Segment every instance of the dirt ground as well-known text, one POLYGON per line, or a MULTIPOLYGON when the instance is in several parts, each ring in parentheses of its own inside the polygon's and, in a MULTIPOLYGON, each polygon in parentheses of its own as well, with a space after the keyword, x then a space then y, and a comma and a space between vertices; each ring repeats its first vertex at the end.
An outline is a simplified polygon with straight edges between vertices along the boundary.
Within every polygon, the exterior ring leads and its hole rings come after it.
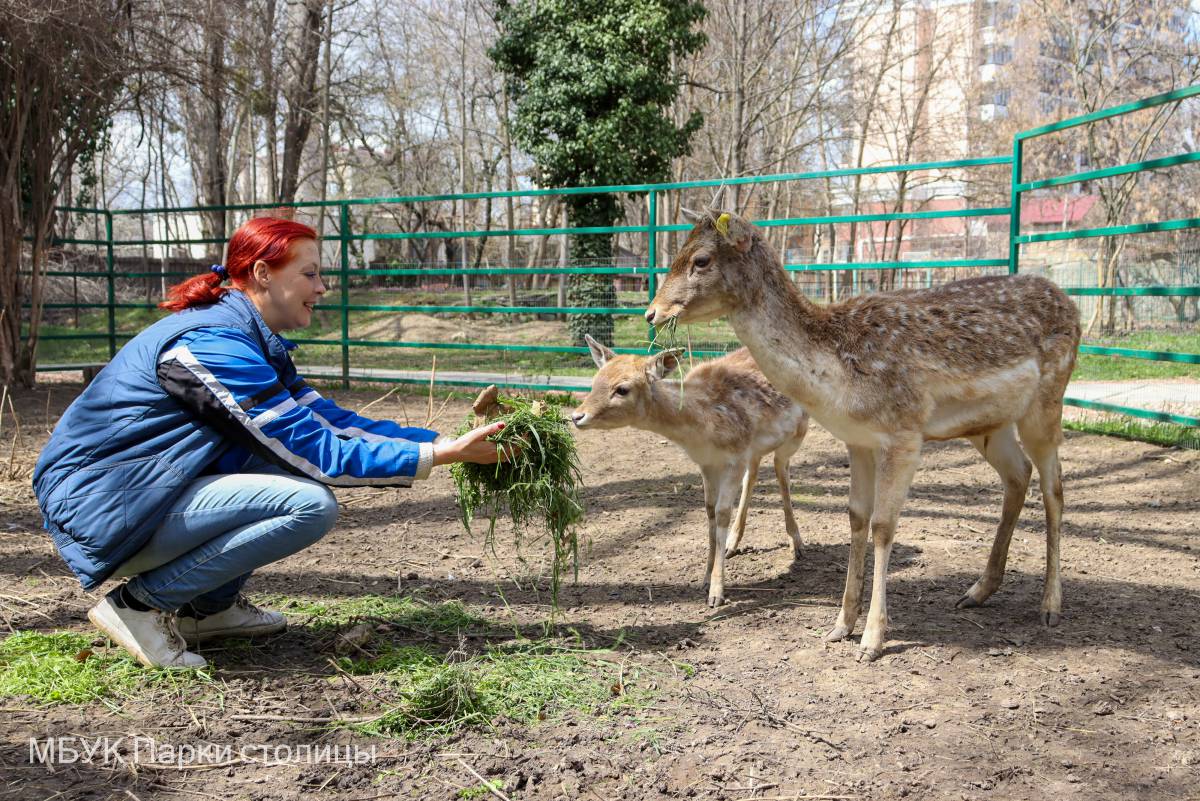
MULTIPOLYGON (((1200 454, 1069 432, 1062 454, 1067 509, 1063 539, 1064 622, 1051 631, 1038 624, 1045 532, 1036 478, 1014 539, 1005 584, 984 609, 956 610, 953 604, 983 569, 1002 498, 998 479, 966 443, 930 444, 901 522, 889 583, 891 623, 887 651, 875 664, 856 663, 858 631, 851 641, 826 645, 820 637, 834 621, 848 549, 846 453, 816 426, 793 462, 792 486, 806 551, 793 562, 770 469, 761 471, 742 552, 728 562, 726 607, 707 609, 701 577, 707 546, 699 476, 681 451, 650 432, 583 432, 579 438, 588 515, 578 584, 565 587, 557 623, 594 648, 616 644, 618 659, 660 671, 654 704, 615 718, 573 714, 528 727, 508 723, 430 743, 367 737, 293 718, 362 714, 377 708, 369 692, 337 676, 301 620, 271 641, 221 658, 210 693, 193 705, 138 703, 37 706, 22 698, 0 698, 0 798, 328 799, 453 798, 483 795, 481 777, 504 779, 500 796, 515 799, 1200 799, 1200 561, 1200 454), (29 737, 150 736, 161 742, 333 744, 377 748, 373 763, 361 765, 236 764, 211 769, 30 765, 29 737), (695 667, 693 676, 669 667, 673 660, 695 667)), ((248 590, 333 601, 359 595, 415 591, 430 599, 460 599, 476 614, 536 629, 550 614, 547 595, 527 578, 540 567, 540 553, 519 564, 503 528, 495 558, 458 523, 449 478, 442 469, 413 489, 339 491, 344 506, 336 529, 314 547, 257 573, 248 590)), ((99 596, 84 594, 51 549, 24 476, 54 421, 80 387, 62 383, 17 395, 23 435, 10 457, 11 416, 0 433, 0 468, 10 471, 0 487, 0 614, 13 629, 89 631, 84 612, 99 596)), ((392 397, 370 409, 373 415, 424 418, 425 399, 392 397)), ((380 396, 379 390, 330 394, 352 409, 380 396)), ((441 428, 453 427, 467 406, 456 401, 444 410, 441 428)))

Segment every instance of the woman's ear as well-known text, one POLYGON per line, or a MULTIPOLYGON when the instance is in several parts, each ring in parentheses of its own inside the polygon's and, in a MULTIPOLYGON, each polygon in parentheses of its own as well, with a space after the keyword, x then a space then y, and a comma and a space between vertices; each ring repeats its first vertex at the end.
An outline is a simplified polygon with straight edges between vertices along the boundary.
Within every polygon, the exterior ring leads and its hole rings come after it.
POLYGON ((260 259, 253 264, 250 272, 256 284, 264 287, 270 283, 270 266, 264 261, 260 259))

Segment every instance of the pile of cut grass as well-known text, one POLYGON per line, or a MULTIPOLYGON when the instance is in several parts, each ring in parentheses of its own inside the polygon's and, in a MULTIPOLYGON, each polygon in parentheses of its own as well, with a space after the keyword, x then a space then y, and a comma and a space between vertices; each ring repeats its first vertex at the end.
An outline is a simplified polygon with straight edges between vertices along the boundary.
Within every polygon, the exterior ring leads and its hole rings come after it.
MULTIPOLYGON (((510 460, 492 465, 456 463, 450 469, 463 524, 469 533, 475 518, 486 518, 489 523, 485 541, 489 547, 494 547, 496 521, 506 510, 518 537, 530 529, 540 530, 549 537, 554 550, 551 587, 553 603, 557 605, 561 574, 570 567, 576 580, 578 575, 578 545, 575 528, 585 514, 577 491, 581 478, 576 446, 568 424, 556 405, 510 397, 497 400, 506 411, 494 420, 506 423, 505 428, 490 437, 500 452, 513 455, 510 460)), ((475 427, 474 419, 470 419, 458 430, 460 435, 475 427)))
POLYGON ((386 698, 387 704, 375 717, 340 724, 364 733, 418 739, 447 736, 465 728, 486 728, 499 718, 526 725, 572 712, 594 715, 641 707, 652 701, 660 674, 649 668, 621 663, 612 648, 594 649, 554 639, 529 639, 514 631, 512 640, 484 645, 479 651, 469 652, 468 638, 493 631, 497 624, 456 601, 431 603, 415 597, 364 596, 327 602, 277 597, 273 601, 293 615, 307 616, 304 625, 318 631, 336 627, 340 629, 362 620, 391 624, 391 629, 381 630, 352 654, 335 657, 336 668, 371 685, 373 697, 386 698))
POLYGON ((122 650, 104 654, 94 653, 90 646, 92 636, 71 632, 51 632, 20 631, 0 641, 0 697, 27 697, 40 702, 73 704, 100 701, 111 706, 110 699, 127 697, 146 686, 161 681, 167 671, 155 671, 144 668, 122 650))
POLYGON ((417 739, 449 735, 461 729, 487 727, 499 718, 527 726, 571 712, 593 715, 643 707, 653 701, 658 673, 612 661, 608 651, 595 651, 566 647, 543 641, 518 640, 508 644, 487 647, 483 653, 467 658, 442 659, 420 646, 389 647, 371 659, 344 660, 341 666, 353 675, 383 675, 399 695, 400 702, 375 719, 351 726, 365 733, 417 739))
POLYGON ((462 630, 486 629, 487 621, 469 612, 463 604, 456 600, 433 603, 414 595, 394 596, 371 594, 333 600, 302 598, 279 595, 255 596, 265 605, 281 608, 290 616, 302 618, 303 625, 317 632, 343 627, 354 622, 363 621, 384 622, 400 628, 428 635, 453 635, 462 630))

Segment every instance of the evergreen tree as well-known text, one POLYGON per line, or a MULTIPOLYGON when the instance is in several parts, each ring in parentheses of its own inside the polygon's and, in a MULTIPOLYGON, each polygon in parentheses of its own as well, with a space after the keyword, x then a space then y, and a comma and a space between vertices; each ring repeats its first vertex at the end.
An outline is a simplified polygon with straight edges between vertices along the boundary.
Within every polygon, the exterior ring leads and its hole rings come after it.
MULTIPOLYGON (((595 186, 665 181, 672 159, 687 154, 689 138, 701 125, 701 115, 695 111, 681 127, 667 115, 680 87, 681 75, 674 65, 704 45, 704 34, 694 29, 706 13, 702 3, 688 0, 496 0, 496 18, 500 36, 488 54, 504 77, 515 108, 512 131, 515 141, 536 163, 545 186, 595 186)), ((622 215, 618 198, 610 194, 576 194, 565 196, 571 227, 608 227, 622 215)), ((603 307, 616 305, 611 276, 578 275, 569 283, 569 302, 576 307, 603 307)), ((570 238, 571 262, 578 266, 608 265, 613 252, 611 235, 577 235, 570 238)), ((577 344, 583 344, 584 332, 612 346, 613 324, 611 315, 571 315, 571 329, 577 344)))

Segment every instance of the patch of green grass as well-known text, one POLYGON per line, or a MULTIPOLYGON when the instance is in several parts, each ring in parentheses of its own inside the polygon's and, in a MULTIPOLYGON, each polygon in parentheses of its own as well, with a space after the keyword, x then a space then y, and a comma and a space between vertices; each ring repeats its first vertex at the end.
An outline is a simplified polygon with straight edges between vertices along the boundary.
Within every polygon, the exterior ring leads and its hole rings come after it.
POLYGON ((419 646, 390 647, 374 658, 342 661, 348 672, 357 675, 382 675, 401 698, 398 704, 376 719, 353 727, 366 733, 418 739, 447 735, 466 727, 486 727, 499 717, 527 725, 575 711, 590 714, 610 714, 624 708, 637 708, 651 702, 654 691, 638 682, 646 671, 611 661, 608 652, 563 647, 550 642, 522 640, 486 648, 483 653, 463 659, 459 653, 442 660, 419 646))
POLYGON ((488 621, 472 614, 458 601, 431 603, 414 596, 363 595, 330 601, 294 598, 286 596, 255 596, 266 605, 282 610, 291 617, 305 618, 305 625, 319 631, 335 628, 356 620, 369 619, 429 635, 454 635, 464 630, 480 631, 487 629, 488 621))
MULTIPOLYGON (((47 312, 39 331, 42 338, 38 347, 38 359, 40 364, 90 362, 106 362, 109 357, 107 334, 108 326, 108 315, 106 309, 88 309, 79 311, 77 327, 74 323, 75 319, 69 310, 47 312), (45 340, 46 335, 91 333, 104 335, 95 339, 45 340)), ((165 315, 165 311, 154 309, 116 309, 114 313, 115 329, 118 333, 137 333, 165 315)), ((126 342, 128 338, 118 338, 117 343, 118 348, 126 342)))
MULTIPOLYGON (((1177 362, 1155 361, 1115 356, 1080 354, 1072 380, 1133 380, 1153 378, 1172 378, 1187 377, 1200 379, 1200 365, 1177 362)), ((1200 354, 1200 332, 1165 332, 1143 331, 1117 337, 1090 338, 1085 344, 1100 346, 1177 353, 1200 354)))
POLYGON ((435 670, 443 661, 426 648, 417 646, 389 646, 383 648, 378 655, 366 658, 340 658, 338 662, 340 667, 353 675, 371 675, 399 671, 411 674, 435 670))
POLYGON ((1193 449, 1200 449, 1200 429, 1171 423, 1147 422, 1126 418, 1096 418, 1098 419, 1067 420, 1063 422, 1063 427, 1069 430, 1110 436, 1170 447, 1179 447, 1193 449))
MULTIPOLYGON (((14 633, 0 642, 0 696, 27 696, 41 702, 58 703, 81 703, 126 697, 145 686, 179 678, 168 677, 169 671, 146 669, 122 651, 100 655, 93 652, 90 645, 93 636, 70 632, 30 632, 14 633)), ((198 674, 190 673, 182 680, 189 680, 198 674)))

